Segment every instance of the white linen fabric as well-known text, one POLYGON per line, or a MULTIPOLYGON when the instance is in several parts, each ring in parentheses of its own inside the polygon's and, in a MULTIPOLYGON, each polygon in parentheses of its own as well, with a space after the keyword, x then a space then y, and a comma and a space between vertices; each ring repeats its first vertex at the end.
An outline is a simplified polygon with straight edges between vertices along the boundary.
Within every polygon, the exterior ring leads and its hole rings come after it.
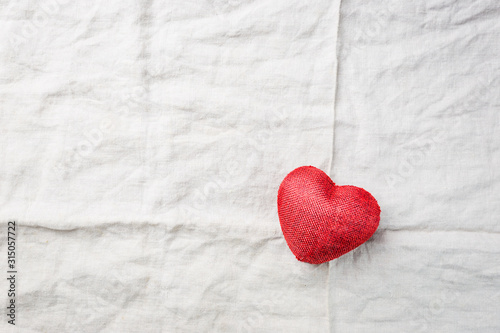
MULTIPOLYGON (((493 0, 436 1, 282 0, 131 1, 0 1, 0 110, 2 138, 0 145, 0 221, 17 221, 17 316, 15 328, 1 320, 0 332, 471 332, 498 332, 500 328, 500 262, 500 200, 499 79, 500 4, 493 0), (283 240, 276 211, 277 187, 288 172, 301 165, 314 165, 329 173, 337 184, 362 186, 376 197, 382 209, 380 228, 366 244, 329 264, 311 265, 296 261, 283 240)), ((7 231, 0 233, 0 252, 7 256, 7 231)), ((0 292, 6 305, 7 279, 0 279, 0 292)))
MULTIPOLYGON (((332 154, 338 18, 340 1, 238 1, 70 1, 54 0, 45 2, 27 1, 0 1, 2 29, 0 80, 1 123, 2 134, 0 176, 2 221, 15 220, 18 226, 18 329, 45 332, 242 332, 254 331, 319 332, 328 330, 327 265, 315 266, 297 262, 282 237, 276 210, 276 194, 280 181, 295 167, 308 164, 327 169, 332 154)), ((2 233, 2 253, 6 253, 6 234, 2 233)), ((1 279, 2 296, 7 289, 7 280, 1 279)), ((2 319, 2 332, 13 328, 2 319)))
POLYGON ((330 268, 330 319, 332 332, 498 332, 500 328, 500 260, 500 142, 498 132, 500 124, 500 19, 500 4, 496 1, 399 1, 374 2, 342 0, 339 35, 339 58, 335 124, 335 153, 331 172, 336 182, 364 187, 376 197, 382 209, 380 226, 373 238, 355 251, 333 262, 330 268))

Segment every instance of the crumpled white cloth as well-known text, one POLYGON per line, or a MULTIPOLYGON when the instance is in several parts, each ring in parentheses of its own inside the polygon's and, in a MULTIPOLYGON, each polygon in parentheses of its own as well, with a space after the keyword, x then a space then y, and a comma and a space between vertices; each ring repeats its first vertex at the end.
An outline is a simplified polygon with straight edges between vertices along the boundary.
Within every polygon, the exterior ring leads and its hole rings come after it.
MULTIPOLYGON (((327 265, 313 266, 298 262, 289 251, 282 236, 276 211, 276 194, 280 182, 292 168, 311 164, 327 170, 332 154, 338 18, 340 1, 216 1, 97 1, 75 2, 55 0, 40 3, 31 1, 1 1, 0 78, 1 123, 0 210, 2 221, 16 220, 18 227, 18 309, 17 328, 41 332, 323 332, 328 330, 327 265)), ((6 280, 2 280, 0 291, 6 291, 6 280)), ((4 319, 1 331, 10 329, 4 319)), ((6 253, 6 243, 3 239, 1 253, 6 253)))
MULTIPOLYGON (((295 332, 497 332, 500 328, 499 252, 500 210, 499 69, 500 7, 495 0, 362 2, 357 0, 304 2, 296 0, 120 1, 1 1, 0 6, 0 100, 1 106, 0 219, 17 221, 18 316, 15 330, 2 319, 0 331, 45 332, 295 332), (362 186, 376 197, 383 211, 379 230, 366 244, 329 264, 315 266, 296 261, 283 240, 276 212, 276 190, 288 171, 302 165, 314 165, 328 172, 336 183, 362 186)), ((1 253, 7 254, 6 231, 1 236, 1 253)), ((1 279, 0 292, 6 298, 7 280, 1 279)))
POLYGON ((331 174, 338 183, 348 183, 363 187, 376 197, 382 209, 380 226, 373 238, 355 251, 333 262, 330 268, 330 320, 332 332, 498 332, 500 328, 500 262, 498 258, 500 251, 500 142, 498 132, 500 124, 500 59, 498 55, 500 40, 500 4, 496 1, 404 1, 374 2, 342 0, 339 36, 339 60, 335 118, 335 151, 331 174))

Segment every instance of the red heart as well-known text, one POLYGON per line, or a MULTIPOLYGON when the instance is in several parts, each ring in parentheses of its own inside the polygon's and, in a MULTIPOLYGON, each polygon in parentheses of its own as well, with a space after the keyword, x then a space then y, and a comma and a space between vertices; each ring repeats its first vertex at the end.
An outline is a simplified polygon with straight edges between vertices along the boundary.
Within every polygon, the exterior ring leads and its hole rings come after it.
POLYGON ((337 186, 323 171, 311 166, 302 166, 289 173, 282 182, 278 191, 278 213, 282 231, 289 247, 298 260, 314 264, 318 264, 335 259, 359 246, 368 240, 374 233, 379 225, 380 215, 380 208, 375 198, 368 192, 361 188, 353 186, 337 186))

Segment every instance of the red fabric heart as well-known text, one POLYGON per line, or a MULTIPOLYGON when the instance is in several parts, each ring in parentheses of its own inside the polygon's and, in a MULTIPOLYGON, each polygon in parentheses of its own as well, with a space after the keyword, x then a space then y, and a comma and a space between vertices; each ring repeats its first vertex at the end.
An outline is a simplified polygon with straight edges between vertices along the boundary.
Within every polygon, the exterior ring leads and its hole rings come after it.
POLYGON ((375 198, 368 192, 361 188, 353 186, 337 186, 323 171, 311 166, 302 166, 289 173, 282 182, 278 191, 278 213, 282 231, 289 248, 298 260, 314 264, 318 264, 335 259, 359 246, 368 240, 374 233, 379 225, 380 215, 380 208, 375 198))

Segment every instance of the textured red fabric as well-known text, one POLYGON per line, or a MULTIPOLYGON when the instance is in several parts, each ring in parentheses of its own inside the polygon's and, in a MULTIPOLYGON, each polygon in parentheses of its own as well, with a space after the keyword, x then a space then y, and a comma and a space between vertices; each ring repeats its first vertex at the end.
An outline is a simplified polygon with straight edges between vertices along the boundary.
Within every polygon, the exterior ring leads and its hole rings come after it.
POLYGON ((318 264, 335 259, 361 245, 371 237, 378 227, 380 218, 380 208, 374 197, 364 189, 353 186, 338 186, 321 170, 311 166, 303 166, 294 170, 287 175, 281 184, 278 193, 278 213, 281 226, 285 239, 290 249, 298 260, 314 264, 318 264))

